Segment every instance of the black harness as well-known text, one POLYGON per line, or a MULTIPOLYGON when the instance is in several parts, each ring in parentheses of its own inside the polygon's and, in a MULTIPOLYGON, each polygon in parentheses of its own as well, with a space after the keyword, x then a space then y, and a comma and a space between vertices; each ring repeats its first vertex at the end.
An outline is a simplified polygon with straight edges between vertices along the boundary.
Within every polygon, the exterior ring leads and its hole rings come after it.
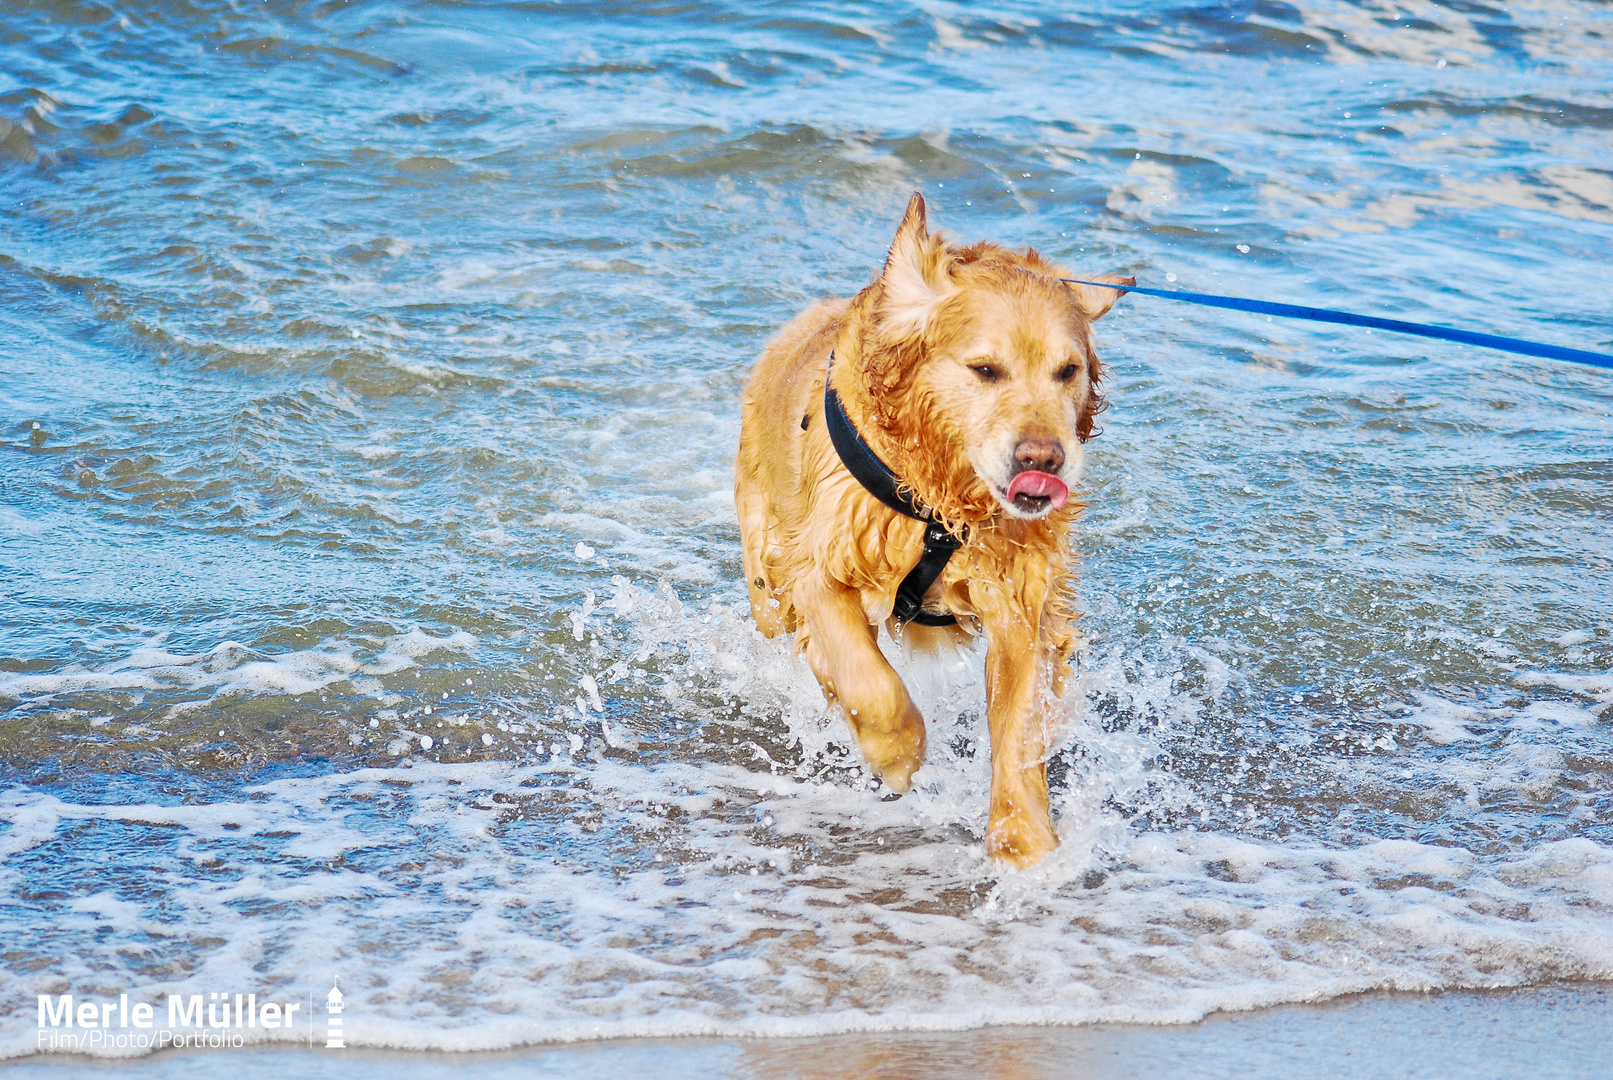
MULTIPOLYGON (((931 511, 919 505, 910 492, 902 490, 899 478, 865 443, 845 413, 838 393, 830 387, 826 372, 824 392, 824 416, 830 439, 842 463, 851 475, 872 495, 895 512, 926 523, 923 552, 919 561, 899 585, 892 612, 899 623, 915 622, 927 626, 954 626, 958 620, 952 613, 926 611, 923 606, 925 594, 943 571, 951 556, 963 543, 932 517, 931 511)), ((833 355, 831 351, 829 364, 832 369, 833 355)))

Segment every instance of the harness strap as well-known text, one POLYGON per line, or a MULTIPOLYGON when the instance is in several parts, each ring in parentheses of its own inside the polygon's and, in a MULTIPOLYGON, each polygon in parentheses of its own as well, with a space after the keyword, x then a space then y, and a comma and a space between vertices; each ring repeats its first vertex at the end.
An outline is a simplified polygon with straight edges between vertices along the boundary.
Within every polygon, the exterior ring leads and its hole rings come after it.
MULTIPOLYGON (((919 561, 898 586, 892 612, 899 623, 915 622, 927 626, 956 625, 957 619, 952 613, 926 611, 923 607, 925 594, 942 573, 952 554, 962 546, 962 542, 934 519, 930 511, 920 506, 910 491, 903 490, 899 478, 874 452, 861 437, 845 412, 838 392, 832 389, 826 372, 824 392, 825 423, 832 443, 844 467, 873 496, 890 509, 909 518, 926 523, 923 552, 919 561)), ((832 369, 834 356, 831 350, 828 367, 832 369)))

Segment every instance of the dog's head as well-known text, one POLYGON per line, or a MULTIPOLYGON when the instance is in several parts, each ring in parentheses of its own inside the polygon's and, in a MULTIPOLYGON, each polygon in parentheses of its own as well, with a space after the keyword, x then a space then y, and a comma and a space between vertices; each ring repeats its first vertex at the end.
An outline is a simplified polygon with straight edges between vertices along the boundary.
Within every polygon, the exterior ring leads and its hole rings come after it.
MULTIPOLYGON (((959 249, 928 232, 924 199, 915 192, 873 292, 872 327, 878 340, 865 354, 876 396, 883 390, 906 401, 915 414, 945 430, 961 447, 975 475, 1010 516, 1036 520, 1062 507, 1084 463, 1083 443, 1094 433, 1094 418, 1103 405, 1098 386, 1102 373, 1090 327, 1122 294, 1116 289, 1068 284, 1032 250, 1019 254, 985 243, 959 249)), ((1107 276, 1097 279, 1119 285, 1135 284, 1135 279, 1107 276)))

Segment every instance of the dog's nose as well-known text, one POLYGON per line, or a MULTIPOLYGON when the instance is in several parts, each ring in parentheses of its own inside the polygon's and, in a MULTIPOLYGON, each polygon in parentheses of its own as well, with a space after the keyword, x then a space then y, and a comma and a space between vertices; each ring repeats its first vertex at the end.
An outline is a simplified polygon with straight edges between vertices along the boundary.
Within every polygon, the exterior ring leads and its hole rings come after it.
POLYGON ((1014 451, 1014 458, 1021 470, 1036 470, 1055 473, 1061 468, 1065 461, 1065 455, 1061 443, 1056 439, 1037 437, 1021 439, 1014 451))

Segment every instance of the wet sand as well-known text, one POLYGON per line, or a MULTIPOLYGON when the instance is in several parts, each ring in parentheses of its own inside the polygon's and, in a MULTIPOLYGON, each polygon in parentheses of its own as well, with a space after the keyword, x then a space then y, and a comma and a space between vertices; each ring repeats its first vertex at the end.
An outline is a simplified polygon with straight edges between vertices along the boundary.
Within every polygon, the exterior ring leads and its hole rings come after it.
POLYGON ((668 1080, 755 1080, 832 1078, 1041 1080, 1048 1078, 1192 1077, 1197 1078, 1381 1077, 1454 1079, 1527 1077, 1534 1079, 1613 1077, 1613 983, 1577 983, 1514 990, 1415 994, 1372 993, 1315 1005, 1293 1005, 1245 1013, 1221 1013, 1195 1024, 1176 1026, 1102 1025, 1074 1028, 998 1028, 961 1032, 852 1034, 793 1039, 637 1039, 534 1047, 495 1053, 411 1053, 363 1050, 258 1049, 181 1055, 161 1054, 132 1062, 32 1058, 10 1066, 13 1076, 159 1076, 177 1078, 229 1076, 233 1080, 279 1077, 412 1080, 473 1074, 479 1078, 548 1077, 589 1080, 653 1077, 668 1080))

